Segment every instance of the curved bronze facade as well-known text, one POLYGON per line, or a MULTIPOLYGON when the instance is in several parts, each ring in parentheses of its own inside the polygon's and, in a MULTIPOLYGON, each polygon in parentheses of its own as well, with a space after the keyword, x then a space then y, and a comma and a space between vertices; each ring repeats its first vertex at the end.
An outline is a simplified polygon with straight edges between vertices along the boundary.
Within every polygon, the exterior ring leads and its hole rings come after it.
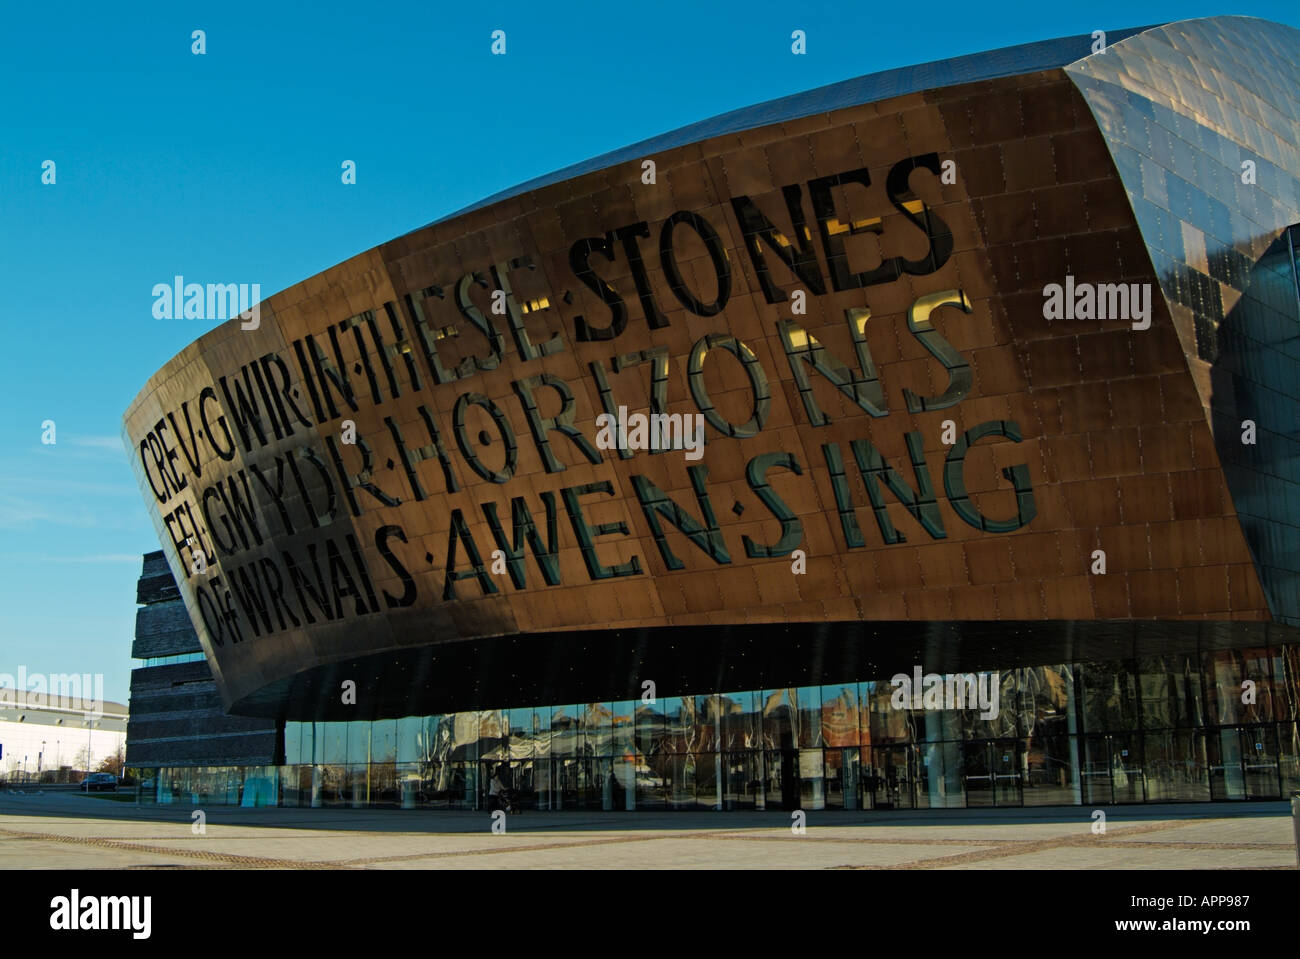
MULTIPOLYGON (((918 73, 932 88, 904 89, 894 73, 728 117, 710 136, 675 135, 496 200, 373 249, 269 298, 254 329, 236 318, 197 340, 153 377, 125 415, 124 433, 147 505, 226 704, 237 713, 305 719, 399 716, 446 709, 638 694, 645 679, 704 688, 829 680, 867 664, 991 665, 1001 655, 1033 663, 1041 646, 1130 642, 1138 627, 1173 640, 1257 641, 1300 624, 1294 545, 1270 547, 1271 524, 1295 525, 1295 507, 1275 499, 1296 480, 1295 456, 1228 446, 1239 408, 1253 403, 1260 433, 1291 444, 1294 342, 1274 361, 1227 369, 1204 344, 1233 328, 1277 330, 1254 315, 1229 321, 1259 260, 1298 222, 1300 33, 1234 17, 1148 28, 1091 55, 1092 37, 1035 46, 1033 59, 968 58, 918 73), (596 419, 621 412, 703 420, 703 449, 610 449, 596 419), (1214 78, 1246 43, 1273 78, 1248 92, 1214 78), (1045 288, 1100 291, 1090 307, 1049 319, 1045 288), (1234 186, 1245 159, 1256 162, 1258 194, 1234 186), (340 682, 357 682, 357 713, 340 710, 340 682), (1169 90, 1156 70, 1164 57, 1184 66, 1169 90), (1237 385, 1231 402, 1214 385, 1219 371, 1237 385)), ((1297 323, 1296 305, 1273 295, 1262 305, 1297 323)))

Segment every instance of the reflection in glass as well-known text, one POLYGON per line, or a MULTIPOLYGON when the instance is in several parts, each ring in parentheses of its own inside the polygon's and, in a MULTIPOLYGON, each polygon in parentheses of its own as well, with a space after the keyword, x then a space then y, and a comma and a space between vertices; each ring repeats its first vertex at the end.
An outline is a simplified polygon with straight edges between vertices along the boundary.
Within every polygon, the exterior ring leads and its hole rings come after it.
POLYGON ((985 719, 978 709, 893 709, 893 686, 886 680, 626 701, 471 711, 455 714, 357 722, 285 722, 283 766, 141 768, 138 779, 152 782, 141 801, 316 807, 390 806, 473 810, 483 808, 491 770, 502 769, 522 808, 545 810, 716 809, 885 809, 1278 799, 1300 789, 1300 731, 1291 716, 1296 711, 1299 646, 1157 653, 1133 660, 1031 666, 1003 674, 998 715, 985 719), (1245 679, 1253 681, 1254 702, 1242 703, 1245 679))
POLYGON ((1157 802, 1206 801, 1210 800, 1210 783, 1205 736, 1201 732, 1186 730, 1148 731, 1144 737, 1145 774, 1148 800, 1157 802))

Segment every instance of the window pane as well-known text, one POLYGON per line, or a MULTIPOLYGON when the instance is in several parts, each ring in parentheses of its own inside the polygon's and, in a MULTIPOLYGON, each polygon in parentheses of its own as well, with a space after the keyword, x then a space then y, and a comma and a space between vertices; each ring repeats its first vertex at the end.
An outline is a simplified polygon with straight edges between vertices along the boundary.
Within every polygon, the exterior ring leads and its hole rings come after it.
POLYGON ((1209 769, 1204 733, 1187 730, 1149 731, 1144 737, 1147 801, 1158 802, 1205 801, 1210 800, 1209 769))

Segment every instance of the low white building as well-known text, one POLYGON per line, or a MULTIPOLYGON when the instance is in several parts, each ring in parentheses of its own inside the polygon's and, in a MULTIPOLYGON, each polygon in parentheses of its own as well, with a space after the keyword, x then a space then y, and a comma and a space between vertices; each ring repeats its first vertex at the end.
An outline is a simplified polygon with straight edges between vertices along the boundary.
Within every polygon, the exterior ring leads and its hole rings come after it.
POLYGON ((53 778, 79 780, 87 765, 86 756, 89 752, 89 768, 92 772, 103 760, 118 754, 125 746, 128 708, 120 703, 105 701, 95 703, 45 695, 39 696, 10 688, 0 694, 0 778, 6 781, 35 781, 42 776, 48 782, 53 778))

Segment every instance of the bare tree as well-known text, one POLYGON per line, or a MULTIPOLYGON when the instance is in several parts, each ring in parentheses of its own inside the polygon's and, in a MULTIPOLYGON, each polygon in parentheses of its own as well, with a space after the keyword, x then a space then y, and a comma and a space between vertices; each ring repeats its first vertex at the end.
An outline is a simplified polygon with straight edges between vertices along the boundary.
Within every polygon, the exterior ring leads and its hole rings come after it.
POLYGON ((106 773, 110 773, 116 776, 120 779, 124 768, 124 745, 120 744, 115 753, 102 760, 96 768, 95 772, 106 773))

